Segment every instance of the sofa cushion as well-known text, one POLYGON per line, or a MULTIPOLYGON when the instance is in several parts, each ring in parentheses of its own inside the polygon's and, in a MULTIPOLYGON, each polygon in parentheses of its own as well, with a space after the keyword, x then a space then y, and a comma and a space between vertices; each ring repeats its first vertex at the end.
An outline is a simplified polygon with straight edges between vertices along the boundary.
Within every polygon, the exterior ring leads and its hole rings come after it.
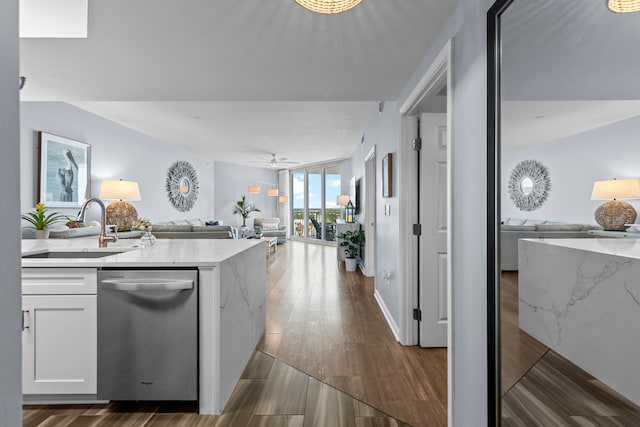
POLYGON ((524 225, 526 221, 526 219, 513 218, 509 218, 504 224, 505 225, 513 225, 515 226, 520 225, 524 225))
POLYGON ((536 226, 536 231, 581 231, 585 228, 583 224, 540 224, 536 226))
POLYGON ((210 226, 204 225, 206 226, 194 226, 192 227, 192 231, 197 232, 227 232, 232 230, 231 226, 223 226, 219 225, 215 226, 210 226))
POLYGON ((152 224, 152 232, 192 232, 192 225, 185 225, 165 224, 152 224))
POLYGON ((263 223, 261 227, 263 231, 271 231, 278 230, 279 228, 279 224, 277 223, 263 223))
POLYGON ((536 231, 536 225, 502 225, 501 227, 501 231, 536 231))

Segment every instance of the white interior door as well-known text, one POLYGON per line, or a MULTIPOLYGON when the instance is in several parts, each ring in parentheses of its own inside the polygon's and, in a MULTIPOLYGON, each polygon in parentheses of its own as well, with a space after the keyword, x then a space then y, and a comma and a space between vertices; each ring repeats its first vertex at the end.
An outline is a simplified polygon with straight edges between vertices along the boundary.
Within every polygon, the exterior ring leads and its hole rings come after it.
POLYGON ((365 231, 364 260, 365 262, 364 275, 368 277, 374 277, 376 266, 376 251, 375 247, 376 235, 376 163, 375 146, 370 152, 365 159, 365 215, 363 223, 363 228, 365 231))
POLYGON ((448 312, 447 308, 448 254, 447 250, 449 182, 447 148, 447 114, 421 114, 420 133, 422 139, 420 180, 420 222, 422 226, 422 234, 420 238, 420 304, 422 315, 420 326, 420 346, 425 347, 447 347, 447 332, 448 312))

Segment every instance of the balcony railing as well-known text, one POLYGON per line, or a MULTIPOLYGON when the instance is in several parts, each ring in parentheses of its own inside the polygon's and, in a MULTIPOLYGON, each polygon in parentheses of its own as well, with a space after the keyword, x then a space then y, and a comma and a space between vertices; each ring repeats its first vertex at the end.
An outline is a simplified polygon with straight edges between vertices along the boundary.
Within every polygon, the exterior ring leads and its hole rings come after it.
POLYGON ((336 220, 340 217, 340 209, 325 209, 326 222, 322 217, 322 213, 321 209, 308 209, 308 222, 305 228, 304 219, 304 209, 294 209, 292 210, 293 224, 293 235, 297 237, 307 237, 311 238, 322 239, 322 230, 324 227, 325 241, 335 241, 336 220))

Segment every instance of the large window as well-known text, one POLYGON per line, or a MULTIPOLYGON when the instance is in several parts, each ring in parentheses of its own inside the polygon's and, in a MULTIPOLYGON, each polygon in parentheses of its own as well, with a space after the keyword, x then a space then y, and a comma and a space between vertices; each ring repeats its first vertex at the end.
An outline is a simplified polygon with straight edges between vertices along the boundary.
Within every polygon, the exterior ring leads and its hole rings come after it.
POLYGON ((315 241, 335 242, 336 219, 340 218, 340 208, 337 204, 337 198, 341 192, 341 165, 326 165, 295 171, 291 174, 293 194, 292 211, 292 237, 297 238, 302 238, 315 241))

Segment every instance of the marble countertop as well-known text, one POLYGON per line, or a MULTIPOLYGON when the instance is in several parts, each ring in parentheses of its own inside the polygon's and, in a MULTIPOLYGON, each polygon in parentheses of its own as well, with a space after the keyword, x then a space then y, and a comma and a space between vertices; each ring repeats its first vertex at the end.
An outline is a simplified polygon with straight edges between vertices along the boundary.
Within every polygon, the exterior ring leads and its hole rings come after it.
POLYGON ((538 239, 520 239, 524 241, 542 244, 557 246, 586 251, 603 254, 624 257, 632 259, 640 259, 640 244, 638 239, 604 238, 586 238, 570 239, 540 238, 538 239))
POLYGON ((65 251, 72 252, 81 251, 92 252, 105 251, 109 252, 118 251, 124 252, 99 258, 44 258, 22 259, 22 267, 169 267, 202 267, 213 266, 242 252, 258 244, 263 244, 262 240, 243 239, 158 239, 153 247, 142 248, 138 240, 123 239, 109 244, 108 248, 99 248, 96 236, 91 237, 70 239, 22 240, 22 256, 52 251, 65 251))

